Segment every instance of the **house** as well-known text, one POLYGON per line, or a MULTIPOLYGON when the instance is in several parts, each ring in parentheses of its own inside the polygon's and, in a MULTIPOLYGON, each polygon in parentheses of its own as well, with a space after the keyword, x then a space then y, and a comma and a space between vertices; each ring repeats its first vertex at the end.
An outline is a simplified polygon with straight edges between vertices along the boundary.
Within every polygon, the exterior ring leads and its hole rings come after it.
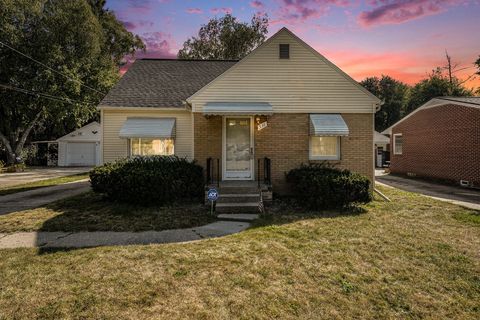
POLYGON ((375 131, 374 133, 375 155, 375 166, 380 168, 383 167, 389 163, 390 159, 390 154, 389 150, 390 144, 390 138, 387 136, 375 131))
POLYGON ((480 187, 480 97, 438 97, 429 101, 387 129, 382 133, 390 134, 392 147, 390 168, 392 173, 431 178, 447 181, 468 186, 480 187))
POLYGON ((97 122, 92 122, 56 140, 58 144, 58 166, 90 166, 99 165, 101 162, 100 146, 102 134, 101 129, 101 125, 97 122))
POLYGON ((100 104, 102 129, 102 162, 110 162, 127 156, 157 154, 168 155, 173 154, 195 160, 204 167, 207 181, 261 181, 270 185, 274 192, 288 192, 284 173, 304 163, 324 161, 365 175, 374 181, 374 114, 380 104, 379 100, 336 66, 284 27, 241 61, 214 61, 151 59, 137 60, 100 104))

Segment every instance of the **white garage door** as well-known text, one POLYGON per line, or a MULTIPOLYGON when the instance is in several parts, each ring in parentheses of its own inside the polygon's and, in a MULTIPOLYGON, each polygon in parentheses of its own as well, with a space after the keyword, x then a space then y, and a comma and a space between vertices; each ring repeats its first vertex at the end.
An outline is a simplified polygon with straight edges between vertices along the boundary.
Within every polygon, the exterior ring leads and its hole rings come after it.
POLYGON ((67 145, 67 166, 91 166, 95 165, 95 154, 96 152, 95 143, 75 143, 69 142, 67 145))

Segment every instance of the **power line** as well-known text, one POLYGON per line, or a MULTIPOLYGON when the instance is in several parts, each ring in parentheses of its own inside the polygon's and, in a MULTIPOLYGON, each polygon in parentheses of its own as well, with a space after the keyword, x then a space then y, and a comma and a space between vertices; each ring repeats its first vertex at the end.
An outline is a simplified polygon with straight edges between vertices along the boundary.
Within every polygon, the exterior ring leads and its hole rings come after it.
POLYGON ((84 104, 86 103, 76 100, 75 100, 68 98, 64 98, 40 92, 25 89, 12 86, 0 83, 0 87, 2 88, 11 90, 37 97, 41 97, 52 100, 54 101, 67 103, 72 104, 76 103, 80 104, 84 104))
POLYGON ((23 56, 35 62, 52 71, 70 80, 71 81, 75 82, 89 89, 101 94, 106 95, 106 93, 97 90, 87 85, 83 84, 83 82, 79 80, 75 79, 72 78, 56 70, 37 60, 27 55, 8 45, 1 41, 0 40, 0 44, 23 56))

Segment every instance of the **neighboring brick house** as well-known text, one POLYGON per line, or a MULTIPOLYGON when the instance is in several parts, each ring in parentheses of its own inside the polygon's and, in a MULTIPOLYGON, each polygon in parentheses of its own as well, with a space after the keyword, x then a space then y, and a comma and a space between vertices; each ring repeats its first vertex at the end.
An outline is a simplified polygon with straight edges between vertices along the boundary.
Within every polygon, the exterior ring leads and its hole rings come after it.
POLYGON ((391 160, 390 169, 392 173, 403 174, 443 180, 457 184, 461 183, 465 185, 480 187, 480 97, 440 97, 431 100, 383 132, 391 136, 391 160))
POLYGON ((303 163, 325 161, 365 175, 374 182, 374 114, 379 107, 380 101, 341 70, 284 27, 241 61, 164 60, 137 60, 100 104, 103 134, 102 153, 104 163, 136 154, 173 154, 195 160, 207 170, 208 178, 222 181, 267 179, 273 191, 283 193, 288 191, 284 174, 303 163))

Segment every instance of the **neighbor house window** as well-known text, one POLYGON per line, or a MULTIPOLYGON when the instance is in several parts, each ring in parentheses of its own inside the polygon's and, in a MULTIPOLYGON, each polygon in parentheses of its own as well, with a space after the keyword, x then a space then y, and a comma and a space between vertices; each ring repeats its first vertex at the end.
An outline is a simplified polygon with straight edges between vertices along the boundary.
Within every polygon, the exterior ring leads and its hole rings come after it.
POLYGON ((130 138, 130 156, 136 156, 140 155, 144 156, 151 155, 174 155, 174 139, 159 139, 137 138, 130 138))
POLYGON ((399 155, 401 155, 403 152, 403 138, 402 134, 394 134, 393 137, 393 144, 394 154, 399 155))
POLYGON ((310 136, 310 160, 340 160, 340 137, 334 136, 310 136))

